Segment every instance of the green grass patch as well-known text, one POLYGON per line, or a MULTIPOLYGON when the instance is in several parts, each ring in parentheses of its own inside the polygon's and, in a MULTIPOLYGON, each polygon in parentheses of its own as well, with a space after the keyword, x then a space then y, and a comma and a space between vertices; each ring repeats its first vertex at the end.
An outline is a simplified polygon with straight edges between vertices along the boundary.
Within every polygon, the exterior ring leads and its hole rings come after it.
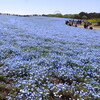
POLYGON ((90 19, 88 20, 85 21, 88 22, 86 21, 94 23, 100 22, 100 19, 90 19))

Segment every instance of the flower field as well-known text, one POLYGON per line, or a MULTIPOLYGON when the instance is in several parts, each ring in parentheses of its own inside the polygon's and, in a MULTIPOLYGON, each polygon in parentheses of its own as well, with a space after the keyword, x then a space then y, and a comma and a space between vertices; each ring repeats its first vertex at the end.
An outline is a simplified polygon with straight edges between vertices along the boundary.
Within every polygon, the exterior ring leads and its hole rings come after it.
MULTIPOLYGON (((65 24, 66 19, 64 18, 44 17, 40 16, 26 17, 10 16, 4 15, 0 15, 0 94, 2 88, 1 84, 5 84, 3 79, 5 78, 9 80, 13 80, 10 82, 13 83, 10 87, 11 88, 12 87, 8 93, 5 99, 3 99, 2 95, 0 95, 1 99, 0 100, 36 100, 100 100, 100 31, 96 30, 92 30, 73 27, 67 26, 65 24)), ((5 88, 9 85, 9 81, 7 84, 8 84, 5 88)))

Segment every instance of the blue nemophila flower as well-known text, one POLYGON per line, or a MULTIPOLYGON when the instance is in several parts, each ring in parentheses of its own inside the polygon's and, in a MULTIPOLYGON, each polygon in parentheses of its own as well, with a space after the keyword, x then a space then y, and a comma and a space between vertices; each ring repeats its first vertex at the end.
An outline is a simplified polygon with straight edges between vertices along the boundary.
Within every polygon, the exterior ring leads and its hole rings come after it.
POLYGON ((91 99, 96 99, 100 98, 99 86, 100 82, 100 67, 99 69, 100 63, 100 44, 100 31, 95 30, 81 29, 78 28, 65 26, 64 23, 66 19, 58 18, 44 17, 36 16, 24 18, 25 17, 12 16, 0 15, 0 19, 4 19, 0 21, 0 79, 2 79, 2 73, 6 78, 11 79, 14 81, 13 86, 20 90, 16 91, 16 95, 14 94, 9 93, 8 99, 13 99, 19 98, 17 99, 34 100, 48 100, 51 98, 50 97, 54 99, 75 99, 80 100, 78 99, 85 100, 82 98, 91 99))

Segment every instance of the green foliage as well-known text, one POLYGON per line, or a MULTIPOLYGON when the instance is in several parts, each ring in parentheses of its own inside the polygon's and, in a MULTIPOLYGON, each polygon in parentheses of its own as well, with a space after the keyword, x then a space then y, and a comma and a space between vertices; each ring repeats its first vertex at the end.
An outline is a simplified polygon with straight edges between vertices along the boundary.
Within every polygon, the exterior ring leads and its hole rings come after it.
POLYGON ((58 14, 54 14, 42 15, 45 16, 56 17, 62 17, 64 16, 60 13, 56 13, 58 14))
POLYGON ((87 19, 87 16, 85 14, 83 17, 82 15, 82 19, 87 19))
POLYGON ((86 20, 86 21, 94 23, 100 22, 100 19, 89 19, 91 20, 86 20))
POLYGON ((83 16, 87 16, 87 13, 85 12, 80 12, 79 14, 82 19, 83 16))
POLYGON ((76 19, 80 19, 80 15, 78 14, 74 14, 74 18, 76 19))
POLYGON ((81 12, 78 14, 68 14, 62 15, 61 13, 53 14, 44 15, 44 14, 41 16, 45 16, 56 17, 60 17, 69 18, 82 19, 89 19, 96 18, 100 18, 100 13, 94 13, 96 12, 93 13, 81 12))
POLYGON ((54 16, 58 17, 63 17, 63 15, 59 13, 54 16))
POLYGON ((78 14, 65 14, 64 17, 67 18, 71 18, 80 19, 80 15, 78 14))

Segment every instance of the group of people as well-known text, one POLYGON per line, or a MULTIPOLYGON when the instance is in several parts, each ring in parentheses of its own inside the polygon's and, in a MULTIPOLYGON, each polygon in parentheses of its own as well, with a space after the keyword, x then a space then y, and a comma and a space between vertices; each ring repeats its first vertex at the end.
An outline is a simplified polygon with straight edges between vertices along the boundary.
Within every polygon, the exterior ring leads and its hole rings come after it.
MULTIPOLYGON (((88 22, 84 22, 84 28, 88 28, 89 25, 92 25, 92 23, 88 22)), ((89 27, 89 29, 93 29, 93 27, 89 27)))
POLYGON ((74 26, 77 27, 77 25, 81 25, 82 21, 80 20, 77 21, 71 20, 68 21, 67 20, 65 24, 70 26, 74 26))
POLYGON ((68 22, 68 19, 65 23, 66 25, 73 26, 77 27, 78 25, 82 25, 83 22, 84 24, 84 28, 88 28, 88 27, 90 28, 88 29, 93 29, 93 27, 90 27, 89 26, 89 25, 93 24, 89 22, 84 22, 84 20, 76 20, 78 21, 73 20, 69 20, 68 22))

